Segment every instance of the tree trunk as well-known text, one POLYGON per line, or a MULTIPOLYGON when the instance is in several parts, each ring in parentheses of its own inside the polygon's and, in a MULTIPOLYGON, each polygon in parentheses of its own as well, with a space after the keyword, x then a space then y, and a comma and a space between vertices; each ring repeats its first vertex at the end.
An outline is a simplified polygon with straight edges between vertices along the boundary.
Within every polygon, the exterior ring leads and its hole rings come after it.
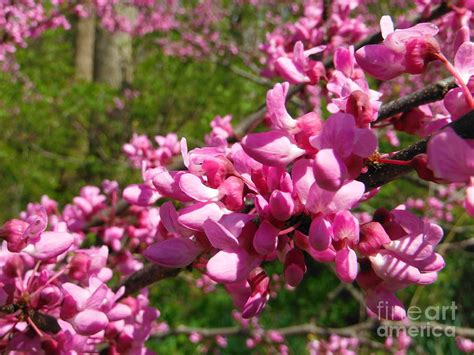
POLYGON ((85 18, 79 18, 77 24, 77 28, 75 60, 75 76, 76 80, 82 80, 90 83, 93 79, 94 69, 94 59, 95 33, 95 16, 93 6, 89 3, 85 5, 85 10, 89 13, 89 17, 85 18))
MULTIPOLYGON (((115 33, 111 33, 99 27, 97 34, 94 77, 96 81, 109 84, 111 87, 119 89, 125 86, 130 85, 133 79, 133 62, 132 39, 130 34, 121 32, 115 33)), ((121 14, 132 20, 136 14, 133 9, 129 7, 123 7, 119 9, 121 14)))

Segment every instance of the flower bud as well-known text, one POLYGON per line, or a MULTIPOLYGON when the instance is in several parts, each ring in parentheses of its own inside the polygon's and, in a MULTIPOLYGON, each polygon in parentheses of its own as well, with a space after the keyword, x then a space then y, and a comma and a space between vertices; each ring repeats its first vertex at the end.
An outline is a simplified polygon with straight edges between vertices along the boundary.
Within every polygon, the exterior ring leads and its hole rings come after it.
POLYGON ((6 222, 0 229, 0 238, 7 240, 7 247, 10 252, 20 252, 26 245, 26 241, 24 237, 25 232, 29 226, 27 222, 17 219, 13 219, 6 222))
POLYGON ((363 224, 360 228, 360 238, 359 242, 357 246, 357 250, 362 254, 368 256, 376 254, 383 246, 383 245, 391 242, 391 240, 380 223, 376 222, 368 222, 370 223, 363 224))

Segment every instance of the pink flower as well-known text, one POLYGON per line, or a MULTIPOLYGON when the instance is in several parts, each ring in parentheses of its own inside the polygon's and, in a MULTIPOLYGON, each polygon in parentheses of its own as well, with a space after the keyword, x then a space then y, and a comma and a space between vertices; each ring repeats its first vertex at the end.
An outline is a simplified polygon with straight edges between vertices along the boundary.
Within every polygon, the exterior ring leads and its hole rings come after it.
POLYGON ((270 118, 272 124, 272 128, 276 130, 287 131, 289 132, 295 128, 297 123, 289 114, 286 109, 285 103, 289 88, 289 83, 286 82, 282 84, 278 83, 271 89, 267 92, 266 101, 267 112, 270 118))
POLYGON ((370 89, 363 72, 360 68, 356 68, 353 45, 347 49, 342 47, 336 49, 334 53, 334 59, 335 71, 333 71, 327 86, 328 91, 334 95, 331 101, 328 105, 328 110, 333 113, 342 111, 353 115, 359 128, 369 128, 370 123, 376 119, 378 110, 381 104, 380 99, 381 93, 370 89))
POLYGON ((363 164, 363 159, 369 157, 377 147, 377 139, 370 129, 356 127, 355 120, 351 114, 337 113, 330 116, 323 126, 321 133, 310 138, 310 143, 319 150, 316 155, 314 168, 316 180, 320 187, 331 191, 335 191, 340 188, 345 181, 350 178, 354 178, 359 175, 363 164))
POLYGON ((473 83, 470 79, 474 73, 474 43, 469 42, 467 37, 467 41, 457 45, 459 45, 454 60, 454 69, 457 74, 456 81, 462 87, 457 87, 450 90, 445 96, 443 100, 443 104, 451 115, 452 119, 455 120, 472 110, 469 100, 466 100, 466 96, 471 95, 474 91, 473 83))
POLYGON ((223 283, 230 283, 240 281, 246 278, 252 269, 261 262, 261 260, 249 255, 243 248, 237 248, 236 249, 222 250, 216 253, 207 263, 207 274, 215 281, 223 283))
POLYGON ((391 224, 400 227, 405 234, 395 236, 391 236, 392 241, 384 245, 384 249, 369 258, 376 274, 394 288, 398 285, 415 283, 420 285, 433 283, 436 279, 438 271, 444 267, 444 261, 442 257, 434 252, 434 248, 439 242, 443 235, 442 229, 437 225, 419 220, 413 215, 407 211, 395 209, 392 213, 392 220, 391 224))
POLYGON ((48 232, 43 232, 38 240, 26 246, 22 251, 30 255, 38 260, 47 260, 58 256, 67 251, 74 241, 74 238, 72 234, 65 232, 50 232, 46 231, 48 232))
POLYGON ((291 58, 281 57, 276 61, 275 66, 278 73, 286 80, 292 84, 309 83, 315 85, 319 80, 319 78, 325 74, 324 66, 319 62, 309 59, 309 56, 322 52, 325 48, 325 46, 320 46, 304 51, 304 47, 302 41, 297 41, 294 46, 293 56, 291 58))
POLYGON ((467 353, 470 353, 474 351, 474 342, 469 339, 458 336, 456 338, 456 344, 460 351, 467 353))
POLYGON ((252 215, 250 215, 239 213, 232 213, 224 215, 217 221, 211 219, 205 220, 203 227, 205 233, 213 247, 223 250, 235 249, 239 247, 239 237, 243 229, 248 222, 254 218, 252 215))
POLYGON ((123 198, 129 203, 134 205, 143 206, 148 206, 154 204, 161 196, 154 187, 145 183, 140 184, 134 184, 127 186, 123 192, 123 198))
POLYGON ((434 173, 435 177, 452 182, 468 182, 471 176, 474 176, 474 141, 459 137, 452 129, 448 127, 430 138, 427 149, 428 159, 428 166, 434 173))
POLYGON ((402 303, 389 291, 383 288, 377 288, 367 292, 366 296, 367 312, 378 319, 383 319, 394 320, 398 321, 406 318, 406 312, 402 303))
POLYGON ((69 249, 74 242, 75 238, 71 233, 67 232, 67 225, 63 222, 57 224, 54 231, 45 231, 47 226, 48 218, 44 209, 41 209, 39 214, 30 215, 26 221, 12 220, 6 223, 0 230, 0 236, 6 239, 8 249, 12 252, 24 252, 39 260, 46 260, 57 257, 69 249))
POLYGON ((108 291, 108 287, 104 284, 97 280, 92 278, 88 288, 83 288, 71 283, 64 283, 62 286, 65 292, 65 301, 62 310, 61 317, 69 321, 77 332, 82 335, 89 336, 97 333, 106 328, 109 322, 106 314, 101 309, 105 302, 108 291))
POLYGON ((196 243, 187 238, 170 238, 150 245, 143 253, 144 256, 151 261, 159 265, 170 268, 181 268, 190 265, 202 251, 202 249, 196 245, 196 243))
POLYGON ((389 80, 405 72, 413 74, 418 74, 423 72, 428 62, 434 60, 439 59, 440 51, 439 44, 433 37, 438 33, 438 29, 435 25, 428 23, 421 23, 407 29, 395 30, 390 16, 383 16, 380 22, 382 33, 384 39, 383 44, 368 45, 358 50, 355 54, 358 64, 367 72, 379 80, 389 80))
POLYGON ((249 134, 242 139, 242 146, 245 152, 251 157, 265 165, 280 167, 284 167, 305 153, 305 151, 297 147, 296 143, 293 137, 282 131, 270 131, 266 132, 249 134))
POLYGON ((241 280, 238 282, 230 283, 226 285, 226 290, 233 296, 234 304, 238 309, 242 311, 242 317, 247 319, 259 315, 263 310, 269 298, 269 286, 270 278, 266 275, 265 271, 259 268, 255 268, 250 274, 247 280, 241 280))
POLYGON ((285 256, 284 269, 285 280, 288 285, 295 287, 301 282, 307 269, 302 251, 296 248, 292 248, 285 256))
POLYGON ((264 220, 260 225, 256 231, 255 236, 253 240, 253 245, 256 251, 261 255, 266 255, 271 253, 275 251, 277 246, 279 229, 275 227, 268 221, 264 220))

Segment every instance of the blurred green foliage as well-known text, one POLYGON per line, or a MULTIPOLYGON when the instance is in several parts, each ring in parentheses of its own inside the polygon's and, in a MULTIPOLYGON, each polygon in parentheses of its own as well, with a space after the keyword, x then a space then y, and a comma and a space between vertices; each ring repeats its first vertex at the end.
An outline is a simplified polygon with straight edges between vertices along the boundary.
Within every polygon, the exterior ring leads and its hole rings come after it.
POLYGON ((188 138, 191 145, 198 145, 209 130, 209 122, 216 115, 232 114, 238 118, 250 112, 261 103, 266 89, 230 73, 226 67, 214 63, 185 61, 162 55, 156 44, 136 44, 144 54, 138 58, 132 90, 138 90, 138 97, 126 103, 125 109, 119 110, 115 107, 114 98, 122 98, 122 93, 98 83, 80 83, 74 81, 73 49, 73 35, 69 32, 55 32, 47 34, 33 43, 27 50, 20 50, 17 57, 22 70, 18 74, 0 73, 0 165, 1 169, 0 190, 0 220, 14 217, 31 201, 38 201, 42 195, 46 194, 64 204, 77 194, 81 186, 88 184, 98 185, 105 179, 116 179, 123 185, 137 180, 140 176, 137 172, 130 169, 121 153, 121 145, 128 141, 134 132, 147 134, 151 137, 173 131, 188 138))

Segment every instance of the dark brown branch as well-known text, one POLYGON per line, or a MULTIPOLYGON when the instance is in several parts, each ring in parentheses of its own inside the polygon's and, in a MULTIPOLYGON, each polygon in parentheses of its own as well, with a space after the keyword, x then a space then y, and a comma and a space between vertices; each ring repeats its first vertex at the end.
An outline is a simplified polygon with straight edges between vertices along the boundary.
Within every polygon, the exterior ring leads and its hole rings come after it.
MULTIPOLYGON (((375 163, 370 165, 367 172, 359 176, 357 180, 364 183, 366 191, 369 191, 388 183, 413 170, 412 166, 404 166, 389 164, 379 164, 375 163)), ((409 161, 417 155, 426 152, 427 144, 427 140, 422 140, 402 150, 390 157, 391 160, 409 161)))
POLYGON ((124 297, 134 293, 144 288, 149 286, 154 283, 166 278, 174 277, 178 275, 182 269, 175 269, 167 268, 154 264, 148 264, 138 271, 132 274, 122 281, 116 288, 116 290, 122 286, 125 286, 126 290, 125 291, 124 297))
MULTIPOLYGON (((413 168, 409 166, 404 166, 389 164, 372 164, 369 167, 367 172, 361 175, 356 179, 364 183, 367 192, 368 191, 381 186, 413 170, 413 168)), ((472 111, 447 126, 451 127, 460 136, 465 139, 474 139, 474 111, 472 111)), ((391 159, 395 160, 408 161, 417 155, 422 153, 426 153, 428 139, 424 139, 402 150, 390 157, 391 159)))
POLYGON ((387 103, 382 105, 378 113, 376 123, 400 113, 408 111, 421 105, 442 100, 448 91, 458 86, 456 85, 454 78, 447 78, 427 86, 413 93, 387 103))

